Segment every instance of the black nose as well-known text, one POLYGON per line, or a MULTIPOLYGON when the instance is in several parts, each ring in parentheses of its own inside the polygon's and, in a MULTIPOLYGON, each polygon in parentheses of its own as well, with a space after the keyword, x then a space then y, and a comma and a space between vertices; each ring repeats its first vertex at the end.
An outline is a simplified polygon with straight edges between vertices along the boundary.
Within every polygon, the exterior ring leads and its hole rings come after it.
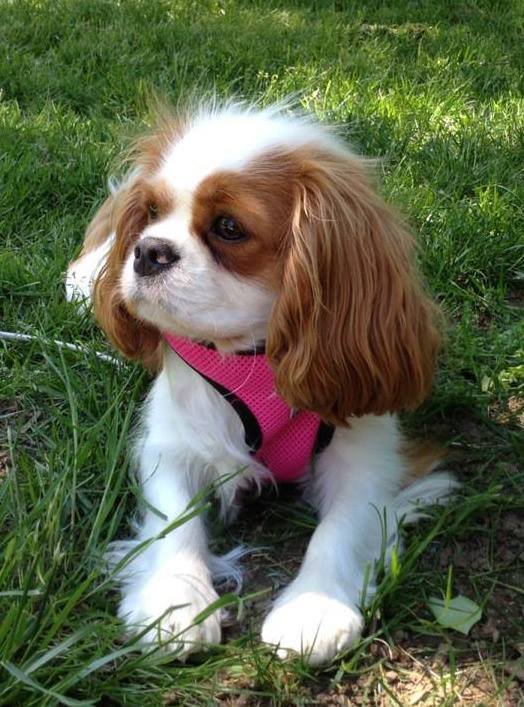
POLYGON ((134 252, 134 271, 141 276, 147 276, 154 275, 169 269, 180 259, 179 255, 171 244, 163 240, 151 237, 141 238, 135 247, 134 252))

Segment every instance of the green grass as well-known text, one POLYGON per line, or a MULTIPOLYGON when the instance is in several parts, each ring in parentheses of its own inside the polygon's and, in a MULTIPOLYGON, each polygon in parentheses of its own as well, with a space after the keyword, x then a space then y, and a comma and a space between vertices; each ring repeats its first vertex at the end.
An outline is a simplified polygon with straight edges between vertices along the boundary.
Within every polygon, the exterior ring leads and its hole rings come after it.
POLYGON ((90 704, 333 704, 338 697, 373 704, 510 704, 520 699, 515 675, 522 646, 523 514, 524 285, 524 100, 524 5, 520 0, 455 2, 246 0, 20 0, 0 4, 0 329, 37 335, 35 343, 0 342, 0 522, 3 563, 0 572, 0 704, 90 704), (282 664, 257 642, 257 628, 270 592, 290 578, 313 524, 310 514, 294 499, 267 497, 247 508, 236 527, 220 531, 218 543, 225 548, 239 540, 267 548, 248 559, 241 621, 227 631, 225 644, 183 666, 157 654, 137 654, 114 617, 117 595, 103 573, 101 558, 109 540, 125 535, 139 494, 128 474, 126 444, 148 377, 132 364, 116 367, 97 358, 94 352, 108 348, 91 320, 63 302, 63 272, 79 246, 85 226, 103 197, 106 181, 127 136, 147 123, 147 97, 152 88, 176 101, 191 93, 235 94, 265 103, 293 94, 322 120, 337 123, 350 141, 365 154, 379 158, 384 193, 404 211, 419 235, 421 263, 431 289, 448 316, 449 336, 432 398, 405 422, 410 431, 445 441, 453 453, 449 464, 465 484, 460 500, 408 533, 407 548, 397 572, 384 578, 359 648, 317 672, 297 660, 282 664), (426 599, 446 593, 450 568, 452 593, 462 593, 483 606, 483 618, 467 638, 436 625, 426 599), (84 353, 58 350, 53 338, 87 345, 84 353))

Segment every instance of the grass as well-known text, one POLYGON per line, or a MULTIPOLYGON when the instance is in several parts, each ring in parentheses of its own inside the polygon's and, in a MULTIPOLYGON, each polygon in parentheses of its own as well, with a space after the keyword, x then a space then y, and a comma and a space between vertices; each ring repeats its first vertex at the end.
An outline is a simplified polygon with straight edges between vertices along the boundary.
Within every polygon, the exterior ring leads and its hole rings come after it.
POLYGON ((32 343, 0 342, 0 520, 3 563, 0 570, 0 704, 80 704, 275 705, 294 704, 517 704, 523 697, 516 680, 522 676, 523 480, 524 319, 522 315, 524 270, 523 2, 342 1, 192 0, 20 0, 0 4, 0 329, 36 335, 32 343), (379 157, 384 193, 405 212, 419 235, 421 264, 432 291, 448 315, 449 337, 432 397, 405 421, 409 431, 446 441, 452 453, 450 465, 465 484, 460 499, 408 533, 406 553, 380 586, 379 599, 367 612, 366 633, 358 648, 316 672, 297 660, 281 664, 257 641, 257 628, 271 592, 290 578, 315 521, 295 498, 267 496, 249 505, 235 528, 221 530, 219 545, 230 548, 235 540, 266 547, 246 561, 249 576, 239 607, 243 617, 226 631, 226 643, 183 666, 157 654, 143 655, 123 639, 115 613, 117 595, 102 571, 101 557, 109 540, 125 535, 139 493, 128 474, 126 439, 149 381, 135 365, 114 366, 94 354, 108 347, 90 319, 63 302, 62 274, 81 243, 83 230, 100 201, 124 138, 147 123, 147 94, 153 88, 175 100, 195 92, 241 95, 265 104, 293 93, 322 120, 338 123, 349 140, 367 155, 379 157), (428 607, 429 596, 444 596, 449 581, 452 593, 465 595, 483 607, 482 619, 467 637, 437 625, 428 607), (85 345, 83 353, 60 350, 52 342, 55 338, 85 345))

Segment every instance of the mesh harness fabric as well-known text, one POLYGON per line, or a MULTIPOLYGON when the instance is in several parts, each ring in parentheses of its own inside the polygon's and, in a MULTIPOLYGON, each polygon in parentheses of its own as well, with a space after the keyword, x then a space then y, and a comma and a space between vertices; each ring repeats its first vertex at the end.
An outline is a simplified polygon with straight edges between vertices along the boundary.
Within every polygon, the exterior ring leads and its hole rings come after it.
POLYGON ((246 352, 230 354, 223 354, 211 347, 168 333, 164 333, 165 340, 184 362, 196 371, 207 381, 231 404, 243 423, 246 443, 254 457, 271 471, 277 481, 292 482, 302 477, 314 455, 323 450, 330 442, 334 431, 333 427, 322 422, 316 413, 309 411, 294 411, 276 392, 274 374, 270 367, 264 352, 246 352))

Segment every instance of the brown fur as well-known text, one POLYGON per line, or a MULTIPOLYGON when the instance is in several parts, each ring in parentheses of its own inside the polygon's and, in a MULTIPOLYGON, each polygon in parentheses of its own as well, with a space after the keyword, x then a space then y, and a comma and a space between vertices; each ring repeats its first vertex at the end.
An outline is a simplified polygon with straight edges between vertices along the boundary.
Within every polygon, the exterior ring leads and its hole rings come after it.
MULTIPOLYGON (((112 193, 104 202, 97 212, 87 228, 81 250, 78 259, 90 252, 94 250, 105 242, 114 229, 113 221, 115 198, 112 193)), ((72 261, 69 267, 73 267, 77 261, 72 261)))
POLYGON ((275 370, 278 390, 291 406, 315 411, 328 422, 344 426, 349 415, 380 414, 416 407, 427 395, 431 386, 439 336, 435 323, 436 309, 422 289, 414 267, 412 238, 396 216, 374 191, 362 160, 344 155, 320 153, 302 148, 301 176, 295 201, 282 289, 271 318, 267 344, 268 357, 275 370))
MULTIPOLYGON (((365 162, 346 153, 330 153, 312 148, 274 151, 258 159, 241 174, 224 172, 206 178, 195 193, 192 228, 194 236, 204 240, 219 264, 243 276, 257 278, 275 290, 277 297, 269 325, 267 351, 280 394, 295 408, 313 410, 328 422, 344 426, 348 416, 392 412, 417 406, 429 393, 439 341, 437 310, 422 289, 414 264, 414 243, 405 226, 377 194, 370 181, 365 162), (246 242, 224 243, 209 235, 210 225, 218 215, 233 216, 250 237, 246 242)), ((174 207, 167 188, 151 180, 164 150, 180 129, 174 122, 165 120, 160 130, 135 145, 133 155, 142 172, 114 204, 106 202, 90 227, 92 243, 100 225, 110 221, 116 229, 116 242, 95 286, 95 309, 99 322, 115 345, 128 357, 142 360, 148 367, 159 367, 161 358, 160 335, 156 328, 138 319, 123 300, 118 284, 125 258, 147 222, 148 203, 153 199, 160 215, 174 207)))
POLYGON ((95 283, 94 292, 94 307, 98 322, 114 345, 128 358, 140 360, 149 369, 158 370, 161 364, 161 336, 157 328, 150 324, 137 318, 123 298, 119 285, 122 268, 129 253, 148 221, 148 205, 152 199, 156 205, 162 204, 162 190, 155 191, 152 185, 140 177, 122 194, 115 218, 116 237, 106 262, 95 283))
POLYGON ((291 219, 293 199, 293 181, 296 177, 296 169, 282 157, 269 155, 246 168, 242 173, 222 172, 211 175, 200 184, 194 197, 192 228, 194 234, 202 239, 222 266, 244 277, 256 278, 276 290, 280 286, 283 263, 281 252, 286 239, 291 219), (215 219, 223 214, 235 219, 241 228, 249 237, 247 241, 224 243, 209 233, 215 219))
POLYGON ((440 445, 430 441, 404 440, 401 449, 401 453, 406 463, 409 473, 409 477, 404 484, 409 485, 413 480, 429 473, 439 465, 447 455, 446 449, 440 445))
MULTIPOLYGON (((157 130, 134 143, 128 157, 140 170, 140 174, 118 196, 113 205, 109 234, 113 229, 116 233, 115 243, 94 285, 94 309, 98 321, 110 340, 127 358, 140 360, 148 369, 157 370, 161 367, 161 335, 156 327, 137 318, 123 298, 119 286, 121 271, 127 256, 149 219, 148 206, 153 203, 159 219, 173 208, 172 195, 165 185, 151 180, 151 176, 158 167, 162 154, 180 130, 180 124, 164 116, 159 119, 157 130)), ((102 220, 102 213, 107 201, 93 221, 102 220)))
POLYGON ((97 212, 87 228, 81 252, 81 256, 97 248, 105 242, 113 230, 113 215, 115 198, 112 193, 104 202, 97 212))
POLYGON ((185 119, 182 115, 175 119, 170 112, 168 107, 159 104, 156 109, 153 129, 133 141, 125 157, 125 161, 135 167, 139 167, 142 175, 151 176, 157 170, 166 151, 183 133, 184 129, 185 119))

